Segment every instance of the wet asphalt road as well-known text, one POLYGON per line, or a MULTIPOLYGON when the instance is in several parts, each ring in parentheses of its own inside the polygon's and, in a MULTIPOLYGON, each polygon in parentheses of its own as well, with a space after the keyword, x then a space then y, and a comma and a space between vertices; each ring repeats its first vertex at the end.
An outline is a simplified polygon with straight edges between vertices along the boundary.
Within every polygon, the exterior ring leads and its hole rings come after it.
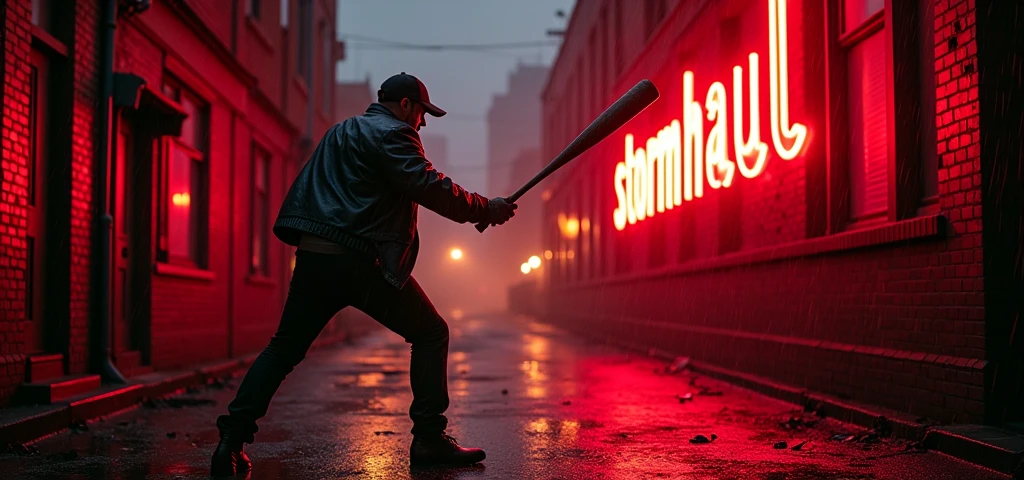
MULTIPOLYGON (((250 478, 485 479, 606 479, 681 478, 708 479, 1003 479, 1008 477, 936 453, 907 449, 907 442, 885 439, 875 442, 831 440, 837 433, 863 434, 863 429, 808 415, 799 408, 692 373, 665 374, 665 363, 639 355, 581 341, 566 333, 524 318, 496 317, 451 320, 449 433, 465 445, 486 448, 488 458, 482 465, 452 470, 411 470, 408 465, 409 428, 408 346, 397 335, 381 330, 359 340, 313 351, 284 383, 253 445, 246 446, 255 466, 250 478), (698 435, 718 436, 711 444, 693 444, 688 440, 698 435), (782 440, 790 447, 808 440, 800 451, 772 448, 782 440), (689 393, 693 399, 682 404, 677 396, 689 393)), ((217 440, 215 417, 224 411, 240 378, 90 423, 87 428, 62 433, 35 443, 34 454, 0 454, 0 478, 203 478, 208 474, 209 457, 217 440)))

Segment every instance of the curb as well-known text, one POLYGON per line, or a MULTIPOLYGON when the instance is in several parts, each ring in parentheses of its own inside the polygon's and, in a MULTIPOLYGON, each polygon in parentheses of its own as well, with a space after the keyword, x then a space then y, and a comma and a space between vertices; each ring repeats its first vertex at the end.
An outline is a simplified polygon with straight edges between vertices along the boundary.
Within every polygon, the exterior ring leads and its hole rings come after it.
MULTIPOLYGON (((977 425, 938 426, 918 423, 913 416, 872 406, 863 405, 777 383, 761 377, 739 372, 698 361, 690 361, 688 365, 695 372, 796 405, 813 408, 828 417, 869 429, 874 427, 877 420, 882 417, 888 420, 892 428, 892 437, 919 442, 927 449, 941 453, 1009 475, 1016 479, 1024 479, 1024 437, 992 427, 977 425)), ((649 348, 633 343, 612 340, 608 342, 632 351, 647 352, 648 356, 671 363, 681 357, 659 349, 649 348)))
POLYGON ((954 454, 950 454, 967 461, 1004 473, 1015 475, 1013 479, 1024 478, 1024 437, 992 427, 973 425, 957 425, 946 427, 934 427, 927 432, 922 443, 927 448, 945 453, 958 452, 954 454))
MULTIPOLYGON (((76 424, 84 423, 139 407, 147 399, 179 393, 190 387, 205 385, 217 379, 226 377, 249 366, 259 354, 251 354, 243 357, 206 364, 186 370, 153 373, 131 378, 128 385, 104 385, 99 390, 50 405, 19 407, 0 409, 0 447, 29 444, 65 430, 76 424)), ((312 349, 337 343, 349 339, 345 331, 336 335, 313 343, 312 349)))

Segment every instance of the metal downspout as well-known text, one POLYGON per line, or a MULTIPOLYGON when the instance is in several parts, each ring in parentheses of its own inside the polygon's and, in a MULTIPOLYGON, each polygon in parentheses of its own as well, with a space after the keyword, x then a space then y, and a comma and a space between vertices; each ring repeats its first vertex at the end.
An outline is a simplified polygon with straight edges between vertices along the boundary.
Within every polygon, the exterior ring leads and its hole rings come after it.
POLYGON ((116 173, 110 166, 113 151, 111 147, 112 125, 112 107, 114 36, 116 16, 116 0, 105 0, 103 7, 103 19, 100 32, 102 45, 99 83, 100 91, 97 125, 96 158, 94 165, 94 215, 96 219, 95 278, 93 303, 95 315, 93 325, 96 329, 95 350, 90 354, 97 371, 105 381, 124 384, 128 382, 112 362, 111 353, 111 279, 111 241, 112 219, 109 195, 110 185, 116 184, 112 179, 116 173))

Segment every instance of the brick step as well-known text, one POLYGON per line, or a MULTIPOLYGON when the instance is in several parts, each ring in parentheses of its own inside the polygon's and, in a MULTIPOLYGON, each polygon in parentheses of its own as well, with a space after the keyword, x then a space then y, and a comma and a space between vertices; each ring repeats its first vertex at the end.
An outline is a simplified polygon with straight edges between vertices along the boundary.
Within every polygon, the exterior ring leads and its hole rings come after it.
POLYGON ((121 351, 116 354, 114 363, 119 371, 127 378, 147 374, 152 372, 153 368, 150 366, 143 365, 142 358, 142 353, 139 351, 121 351))
POLYGON ((64 356, 61 354, 39 354, 29 356, 26 362, 26 383, 35 383, 42 382, 58 378, 64 376, 64 356))
POLYGON ((101 379, 99 375, 71 375, 39 382, 22 384, 17 391, 17 403, 23 405, 43 405, 55 403, 99 388, 101 384, 101 379))

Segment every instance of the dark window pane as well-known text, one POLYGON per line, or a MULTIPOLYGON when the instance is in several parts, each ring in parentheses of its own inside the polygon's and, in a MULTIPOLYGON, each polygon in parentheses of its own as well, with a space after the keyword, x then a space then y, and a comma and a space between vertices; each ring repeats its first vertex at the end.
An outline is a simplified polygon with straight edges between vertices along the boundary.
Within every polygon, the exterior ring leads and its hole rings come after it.
POLYGON ((852 215, 854 219, 887 210, 888 188, 888 153, 885 42, 883 33, 876 33, 850 49, 848 55, 848 120, 852 215))

